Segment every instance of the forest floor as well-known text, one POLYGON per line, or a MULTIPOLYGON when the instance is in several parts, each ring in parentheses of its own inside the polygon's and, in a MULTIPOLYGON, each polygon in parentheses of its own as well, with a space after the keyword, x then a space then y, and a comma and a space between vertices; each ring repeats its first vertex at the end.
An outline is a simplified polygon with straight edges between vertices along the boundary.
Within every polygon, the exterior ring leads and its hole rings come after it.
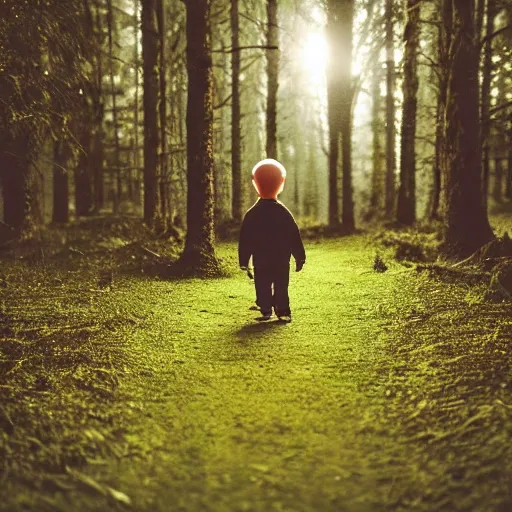
POLYGON ((0 510, 11 511, 257 511, 444 511, 512 511, 512 316, 510 303, 489 303, 482 299, 485 285, 443 280, 399 262, 369 234, 306 241, 308 260, 302 272, 291 274, 292 324, 258 323, 249 308, 254 300, 253 284, 236 267, 236 244, 220 243, 218 251, 228 272, 217 280, 155 278, 166 245, 127 243, 135 228, 127 225, 84 230, 64 240, 66 248, 49 254, 36 245, 30 252, 3 257, 0 277, 0 510), (388 266, 387 272, 375 273, 372 267, 377 250, 388 266))

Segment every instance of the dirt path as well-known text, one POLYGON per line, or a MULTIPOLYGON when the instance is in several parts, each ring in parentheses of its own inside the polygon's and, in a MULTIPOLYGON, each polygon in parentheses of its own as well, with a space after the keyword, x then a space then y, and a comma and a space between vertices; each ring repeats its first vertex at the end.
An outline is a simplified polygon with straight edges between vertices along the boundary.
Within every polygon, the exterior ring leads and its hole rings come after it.
POLYGON ((345 241, 342 252, 339 246, 311 247, 305 272, 292 276, 293 323, 285 325, 274 322, 259 324, 254 321, 255 313, 247 310, 253 298, 252 286, 241 277, 208 282, 158 283, 152 290, 157 297, 148 328, 151 338, 143 330, 134 342, 151 377, 133 381, 129 393, 139 397, 136 405, 144 419, 137 432, 142 445, 155 447, 148 458, 128 468, 124 462, 115 486, 120 489, 132 488, 133 482, 143 482, 133 499, 137 509, 166 510, 170 502, 176 510, 373 510, 380 504, 393 501, 392 466, 403 463, 399 456, 393 460, 394 440, 388 437, 382 408, 387 393, 376 376, 386 362, 380 337, 383 303, 394 300, 394 279, 371 273, 371 253, 360 253, 360 242, 345 241), (384 449, 389 457, 381 457, 384 449))
MULTIPOLYGON (((461 399, 456 388, 444 391, 447 382, 457 383, 454 375, 429 366, 436 348, 423 347, 431 356, 418 359, 413 333, 404 352, 396 350, 405 328, 426 317, 421 278, 394 264, 385 275, 371 271, 374 253, 364 238, 356 237, 308 245, 308 261, 302 273, 291 275, 292 324, 260 323, 253 321, 256 314, 248 309, 253 300, 253 286, 241 273, 231 278, 215 280, 162 281, 131 279, 120 282, 111 295, 133 300, 138 323, 125 347, 130 362, 119 379, 119 394, 127 421, 117 438, 117 456, 85 467, 84 474, 124 494, 104 496, 100 493, 61 493, 61 498, 52 500, 52 510, 114 510, 207 512, 250 511, 442 511, 509 511, 510 474, 510 410, 500 406, 479 411, 490 399, 483 391, 476 402, 456 410, 449 420, 458 427, 480 427, 476 430, 460 430, 456 437, 469 445, 468 457, 477 457, 471 471, 465 471, 464 447, 439 444, 428 413, 441 422, 433 427, 445 428, 449 421, 440 416, 435 395, 440 392, 448 405, 461 399)), ((234 246, 222 246, 221 255, 234 267, 234 246)), ((497 386, 505 406, 509 389, 497 386)))

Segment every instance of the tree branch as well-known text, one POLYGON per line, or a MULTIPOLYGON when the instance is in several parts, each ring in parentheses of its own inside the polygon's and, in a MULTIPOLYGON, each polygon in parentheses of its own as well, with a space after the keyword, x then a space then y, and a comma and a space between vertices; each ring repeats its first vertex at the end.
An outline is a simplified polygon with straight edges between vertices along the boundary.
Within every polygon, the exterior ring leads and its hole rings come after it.
POLYGON ((212 53, 231 53, 247 49, 262 49, 275 50, 279 50, 279 46, 257 45, 250 45, 246 46, 241 46, 234 48, 228 48, 224 49, 212 50, 212 53))
POLYGON ((264 27, 264 23, 259 20, 252 18, 251 17, 244 13, 239 13, 239 16, 242 17, 255 24, 260 28, 264 27))
POLYGON ((490 41, 496 37, 510 30, 512 31, 512 24, 510 24, 506 26, 483 38, 480 43, 480 47, 483 47, 486 43, 490 41))
POLYGON ((492 115, 499 111, 507 108, 512 106, 512 100, 497 106, 491 109, 490 108, 489 114, 492 115))
POLYGON ((230 102, 232 97, 232 94, 230 94, 220 103, 216 105, 213 106, 214 111, 215 110, 221 108, 230 102))

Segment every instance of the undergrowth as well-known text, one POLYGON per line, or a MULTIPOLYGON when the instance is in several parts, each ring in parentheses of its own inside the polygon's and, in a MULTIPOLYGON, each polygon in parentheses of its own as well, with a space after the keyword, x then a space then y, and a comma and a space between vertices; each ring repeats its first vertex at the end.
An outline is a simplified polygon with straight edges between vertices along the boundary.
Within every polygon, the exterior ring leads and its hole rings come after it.
MULTIPOLYGON (((428 484, 427 501, 422 504, 426 510, 510 510, 512 487, 510 480, 512 454, 508 440, 512 434, 512 391, 510 348, 512 336, 512 317, 509 303, 489 303, 481 299, 486 286, 454 282, 429 277, 425 274, 419 277, 406 300, 409 304, 409 314, 394 319, 399 329, 390 329, 388 348, 395 363, 388 373, 389 395, 387 414, 399 427, 401 435, 408 439, 412 446, 419 443, 427 446, 418 461, 418 470, 428 484), (478 488, 468 488, 471 482, 479 482, 478 488), (449 466, 450 473, 438 471, 449 466), (437 468, 433 461, 443 462, 437 468), (465 488, 467 492, 462 494, 457 490, 465 488)), ((405 510, 414 505, 413 491, 401 499, 405 510)), ((401 290, 407 294, 407 286, 401 290)))
POLYGON ((126 368, 127 362, 122 349, 124 340, 141 320, 131 302, 98 287, 95 279, 83 271, 65 272, 45 267, 32 269, 23 263, 4 269, 3 291, 0 306, 0 477, 5 491, 9 489, 8 482, 22 482, 29 489, 50 490, 69 488, 76 484, 78 473, 73 469, 84 464, 101 464, 106 457, 120 456, 118 440, 123 428, 123 411, 115 405, 119 399, 118 383, 126 368))
MULTIPOLYGON (((83 472, 84 467, 104 467, 111 459, 122 461, 138 448, 130 440, 130 425, 139 412, 119 383, 147 373, 142 352, 136 358, 126 346, 137 332, 151 324, 151 291, 135 295, 132 290, 145 288, 145 275, 156 280, 181 251, 181 241, 156 238, 134 219, 107 220, 98 218, 82 222, 70 229, 48 229, 39 238, 4 250, 0 279, 0 492, 7 497, 13 488, 28 490, 11 496, 18 508, 34 509, 34 503, 47 503, 47 510, 56 510, 50 495, 75 489, 91 489, 110 500, 110 510, 130 505, 128 496, 83 472)), ((512 474, 510 444, 512 414, 509 345, 512 335, 510 303, 484 301, 486 285, 452 275, 414 272, 413 263, 433 261, 438 238, 435 232, 389 232, 378 239, 385 245, 365 247, 369 255, 376 250, 382 252, 361 274, 379 280, 368 293, 375 294, 379 285, 385 287, 387 273, 399 273, 400 286, 394 306, 380 304, 373 314, 381 315, 389 360, 383 360, 378 380, 386 385, 385 421, 396 430, 386 433, 404 441, 423 487, 419 489, 390 489, 397 510, 509 510, 504 490, 512 494, 507 476, 512 474), (480 482, 477 492, 467 493, 467 503, 453 501, 468 482, 480 482), (397 243, 409 248, 399 266, 391 262, 397 243)), ((359 259, 366 239, 356 241, 332 241, 322 246, 322 265, 321 281, 336 291, 357 284, 344 282, 346 269, 337 269, 338 252, 349 245, 359 259)), ((231 274, 238 269, 233 247, 222 264, 231 274)), ((196 300, 200 315, 211 313, 196 300)), ((165 311, 169 329, 177 324, 165 311)), ((325 299, 327 291, 307 290, 325 299)), ((182 323, 187 315, 175 311, 182 323)), ((323 243, 321 239, 308 242, 316 246, 323 243)), ((181 359, 173 362, 186 368, 181 359)), ((364 310, 367 304, 354 305, 364 310)))

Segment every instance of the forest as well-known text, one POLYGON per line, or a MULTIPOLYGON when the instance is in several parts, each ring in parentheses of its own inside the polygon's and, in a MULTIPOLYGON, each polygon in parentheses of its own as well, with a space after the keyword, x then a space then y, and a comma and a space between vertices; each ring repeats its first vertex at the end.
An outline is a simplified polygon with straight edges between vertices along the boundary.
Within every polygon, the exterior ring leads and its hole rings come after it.
POLYGON ((0 505, 0 510, 309 511, 321 510, 502 511, 512 509, 512 395, 512 312, 512 0, 0 0, 0 505), (285 187, 279 197, 298 223, 307 254, 304 270, 289 275, 294 322, 254 322, 254 285, 238 264, 237 247, 243 216, 259 198, 250 173, 259 160, 276 159, 286 168, 285 187))

